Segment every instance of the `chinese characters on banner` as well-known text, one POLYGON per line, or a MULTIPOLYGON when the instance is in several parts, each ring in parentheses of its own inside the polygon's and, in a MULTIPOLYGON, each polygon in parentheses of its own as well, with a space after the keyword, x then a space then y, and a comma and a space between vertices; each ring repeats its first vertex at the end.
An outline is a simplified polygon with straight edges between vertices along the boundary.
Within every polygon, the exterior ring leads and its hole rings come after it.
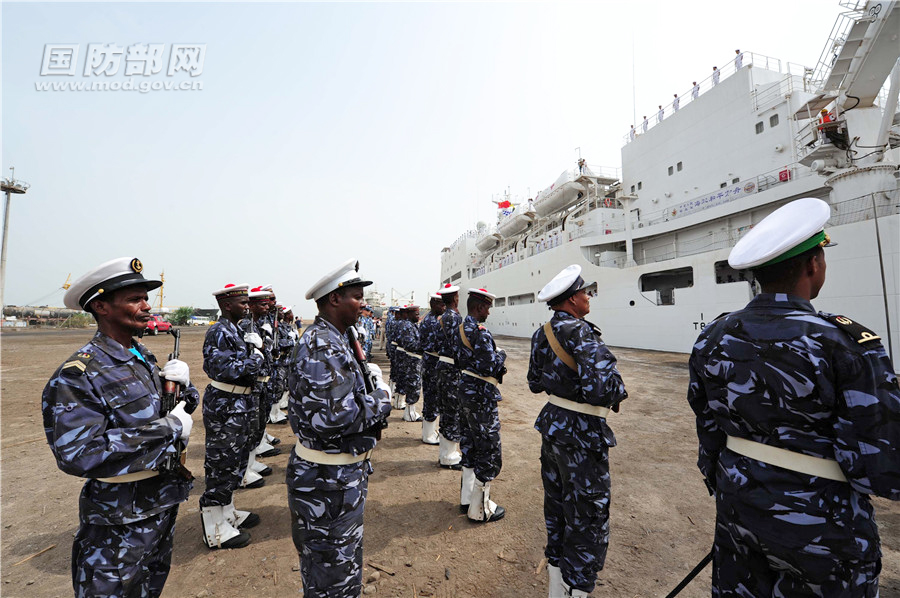
POLYGON ((757 191, 756 185, 753 181, 742 184, 734 184, 730 186, 692 200, 687 201, 672 208, 670 212, 670 217, 678 217, 686 215, 727 203, 754 193, 757 191))

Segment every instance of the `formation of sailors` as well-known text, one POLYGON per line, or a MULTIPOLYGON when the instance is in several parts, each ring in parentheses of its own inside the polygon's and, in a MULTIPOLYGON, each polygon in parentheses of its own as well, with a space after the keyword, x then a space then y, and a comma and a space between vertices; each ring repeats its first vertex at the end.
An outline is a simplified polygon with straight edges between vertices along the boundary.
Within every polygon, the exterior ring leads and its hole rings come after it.
MULTIPOLYGON (((712 561, 713 596, 877 596, 881 554, 870 494, 900 501, 900 387, 879 336, 846 317, 814 311, 811 304, 824 284, 829 204, 809 197, 784 205, 751 229, 733 248, 728 262, 736 269, 752 271, 764 290, 743 309, 717 318, 702 331, 691 354, 688 401, 696 416, 700 449, 698 466, 718 507, 712 561)), ((492 484, 502 468, 499 410, 506 357, 485 325, 496 297, 485 288, 467 289, 465 318, 460 312, 460 288, 449 283, 429 297, 431 311, 419 323, 415 304, 390 309, 385 327, 391 386, 357 340, 367 284, 353 259, 322 277, 305 295, 318 305, 316 320, 298 337, 286 309, 278 310, 272 288, 230 284, 215 292, 223 317, 206 333, 203 368, 212 380, 202 399, 206 433, 206 490, 200 498, 204 541, 211 549, 246 546, 259 517, 234 505, 235 488, 256 486, 265 474, 257 458, 269 451, 264 426, 283 397, 296 441, 285 473, 293 539, 299 558, 304 597, 358 597, 362 590, 363 517, 372 455, 392 409, 403 410, 404 422, 421 422, 423 444, 438 445, 438 465, 459 474, 461 512, 478 524, 502 520, 506 510, 492 499, 492 484)), ((108 261, 72 284, 65 305, 93 313, 99 325, 95 337, 57 369, 41 396, 45 431, 59 468, 87 479, 79 502, 80 526, 73 545, 72 572, 76 596, 159 596, 169 571, 177 506, 188 498, 192 478, 182 462, 200 397, 184 362, 172 357, 160 370, 155 357, 133 338, 150 319, 146 293, 161 283, 143 278, 137 258, 108 261), (171 398, 164 381, 180 388, 171 398)), ((591 294, 577 264, 558 273, 537 294, 554 315, 533 333, 527 379, 530 391, 549 395, 534 425, 539 435, 550 598, 586 597, 593 591, 608 549, 610 504, 609 449, 617 444, 609 422, 628 396, 614 356, 589 320, 591 294)))

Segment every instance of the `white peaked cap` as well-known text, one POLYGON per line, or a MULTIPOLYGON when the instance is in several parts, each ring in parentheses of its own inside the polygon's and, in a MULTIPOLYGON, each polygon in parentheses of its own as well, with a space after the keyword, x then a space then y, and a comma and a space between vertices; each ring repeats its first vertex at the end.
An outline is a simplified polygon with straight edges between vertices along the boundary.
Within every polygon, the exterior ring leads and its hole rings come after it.
POLYGON ((450 283, 446 283, 438 292, 441 296, 448 294, 456 293, 460 290, 460 286, 451 285, 450 283))
POLYGON ((830 206, 825 202, 816 198, 803 198, 791 202, 779 208, 763 219, 741 238, 730 253, 728 260, 730 266, 738 270, 751 268, 763 265, 782 256, 785 260, 821 243, 811 238, 824 231, 824 227, 831 214, 830 206))
POLYGON ((317 281, 306 293, 305 298, 317 301, 329 293, 340 288, 348 286, 368 286, 373 282, 364 280, 358 275, 359 263, 357 259, 350 259, 340 266, 327 274, 317 281))
POLYGON ((149 291, 157 288, 163 285, 161 281, 145 279, 142 274, 143 266, 139 258, 129 257, 121 257, 104 263, 100 265, 83 275, 71 284, 64 296, 64 303, 67 308, 76 310, 83 309, 94 299, 102 295, 127 286, 142 285, 149 291))
POLYGON ((581 277, 582 267, 574 264, 565 268, 560 272, 549 282, 542 289, 538 295, 538 300, 542 302, 549 302, 565 294, 570 296, 579 290, 584 287, 584 281, 581 277))

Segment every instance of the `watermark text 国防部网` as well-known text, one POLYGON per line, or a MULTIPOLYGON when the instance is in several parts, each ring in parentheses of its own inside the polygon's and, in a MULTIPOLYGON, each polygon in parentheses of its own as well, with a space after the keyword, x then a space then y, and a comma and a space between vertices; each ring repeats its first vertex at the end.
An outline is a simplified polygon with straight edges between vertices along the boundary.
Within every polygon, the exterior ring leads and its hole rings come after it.
POLYGON ((197 79, 203 72, 207 44, 168 44, 137 43, 126 46, 120 46, 114 43, 98 44, 87 44, 81 69, 79 65, 80 44, 45 44, 41 64, 40 76, 44 79, 35 82, 35 90, 40 91, 137 91, 143 93, 154 91, 198 91, 203 89, 202 80, 197 79), (124 61, 123 75, 116 78, 124 61), (175 77, 191 77, 180 81, 175 77), (167 45, 169 50, 167 61, 166 56, 167 45))

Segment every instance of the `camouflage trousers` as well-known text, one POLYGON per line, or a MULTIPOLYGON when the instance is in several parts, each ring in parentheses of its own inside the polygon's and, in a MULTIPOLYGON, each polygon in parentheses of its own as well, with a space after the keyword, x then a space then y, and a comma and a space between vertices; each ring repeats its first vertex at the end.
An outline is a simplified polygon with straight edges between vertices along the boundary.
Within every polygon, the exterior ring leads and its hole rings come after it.
POLYGON ((362 588, 363 540, 363 517, 370 466, 368 462, 345 466, 322 466, 300 459, 292 452, 287 472, 288 499, 292 524, 292 538, 299 555, 304 598, 359 598, 362 588))
POLYGON ((250 427, 250 431, 247 452, 257 447, 264 435, 269 412, 271 405, 269 401, 269 392, 266 385, 262 385, 261 390, 253 392, 253 408, 251 412, 250 427))
POLYGON ((437 359, 426 355, 423 359, 422 364, 422 372, 421 376, 422 382, 423 408, 423 416, 424 420, 431 422, 435 420, 439 413, 439 401, 437 381, 437 359))
POLYGON ((405 402, 408 404, 414 404, 418 402, 422 383, 420 367, 420 360, 403 353, 398 353, 397 357, 398 365, 398 369, 401 373, 401 377, 398 381, 398 392, 405 395, 405 402))
POLYGON ((238 488, 248 464, 249 452, 252 448, 250 442, 251 418, 256 417, 256 413, 215 413, 204 410, 203 419, 206 435, 205 444, 206 452, 204 465, 206 488, 199 501, 201 507, 226 505, 230 504, 234 490, 238 488))
POLYGON ((545 553, 549 564, 560 567, 564 581, 571 586, 589 593, 594 589, 597 573, 604 566, 609 538, 610 480, 608 458, 608 450, 594 451, 560 443, 544 438, 541 447, 541 471, 544 490, 544 512, 547 534, 545 553))
POLYGON ((73 543, 71 564, 74 590, 76 598, 96 598, 105 597, 128 598, 148 598, 160 596, 170 568, 175 523, 178 507, 174 506, 161 513, 135 523, 120 525, 98 525, 81 522, 73 543))
POLYGON ((436 384, 437 388, 438 404, 440 418, 439 423, 439 432, 445 438, 453 442, 459 442, 461 437, 460 409, 458 396, 459 370, 452 365, 441 362, 438 367, 436 384))
POLYGON ((771 542, 765 542, 751 531, 733 522, 726 522, 717 516, 712 577, 712 596, 726 598, 748 597, 759 598, 777 597, 804 598, 875 598, 879 595, 878 584, 882 561, 837 560, 827 555, 815 555, 799 554, 794 550, 785 551, 771 542))
POLYGON ((502 465, 502 456, 500 434, 500 423, 497 403, 500 399, 500 392, 493 384, 461 374, 458 394, 459 398, 462 429, 459 442, 462 454, 461 466, 474 468, 475 478, 485 483, 494 479, 500 472, 502 465))

